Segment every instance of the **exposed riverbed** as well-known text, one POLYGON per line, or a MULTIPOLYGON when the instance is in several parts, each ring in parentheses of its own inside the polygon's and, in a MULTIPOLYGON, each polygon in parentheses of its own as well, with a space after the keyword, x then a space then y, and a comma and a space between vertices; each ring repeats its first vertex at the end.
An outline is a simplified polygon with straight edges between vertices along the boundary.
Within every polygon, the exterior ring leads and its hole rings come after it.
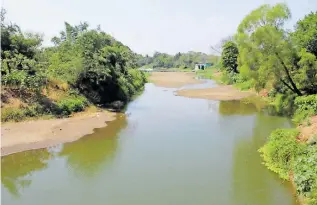
MULTIPOLYGON (((296 205, 291 186, 288 182, 283 182, 273 173, 268 170, 261 164, 262 160, 257 150, 264 144, 266 138, 273 129, 284 127, 291 127, 289 119, 271 116, 258 112, 253 104, 244 104, 239 101, 218 101, 203 99, 192 99, 173 95, 176 89, 158 87, 152 84, 147 84, 143 94, 128 105, 126 117, 121 117, 108 123, 108 127, 96 129, 94 134, 85 136, 74 142, 63 144, 45 149, 31 150, 2 157, 1 161, 2 169, 2 204, 7 205, 54 205, 58 204, 77 205, 93 204, 98 205, 203 205, 296 205)), ((206 85, 214 85, 213 81, 207 81, 206 85)), ((182 88, 190 90, 191 86, 186 86, 182 88)), ((204 87, 200 84, 192 87, 204 87)))

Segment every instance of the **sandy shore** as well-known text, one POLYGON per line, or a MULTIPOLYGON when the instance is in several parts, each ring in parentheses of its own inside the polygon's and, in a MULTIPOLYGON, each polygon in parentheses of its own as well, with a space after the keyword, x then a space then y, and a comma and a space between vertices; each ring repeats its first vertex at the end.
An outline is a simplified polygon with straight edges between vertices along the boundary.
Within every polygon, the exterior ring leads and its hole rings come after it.
POLYGON ((214 88, 198 89, 187 89, 175 91, 177 96, 181 96, 193 98, 198 98, 216 100, 236 100, 244 98, 253 95, 253 93, 249 92, 243 92, 231 86, 219 86, 214 88))
MULTIPOLYGON (((185 89, 176 91, 174 95, 193 98, 197 98, 217 100, 235 100, 247 97, 253 94, 252 92, 243 92, 231 86, 220 85, 214 88, 198 89, 185 89)), ((185 85, 193 84, 197 84, 204 83, 203 81, 194 79, 196 73, 190 72, 153 72, 150 77, 150 81, 156 85, 162 87, 179 88, 185 85)))
POLYGON ((199 80, 194 79, 195 75, 195 73, 191 72, 153 72, 150 77, 150 81, 156 85, 161 87, 176 88, 183 87, 181 86, 192 84, 199 84, 204 82, 199 80))
POLYGON ((37 149, 56 145, 62 143, 74 141, 80 138, 85 135, 92 133, 94 128, 98 128, 105 127, 107 122, 116 119, 116 114, 110 112, 104 111, 102 112, 92 113, 84 115, 61 119, 43 120, 28 121, 17 123, 5 123, 1 125, 1 156, 32 149, 37 149))
MULTIPOLYGON (((106 126, 106 122, 114 120, 116 118, 115 113, 107 112, 98 112, 94 113, 79 115, 69 118, 60 119, 28 121, 17 123, 4 123, 1 127, 1 154, 2 156, 27 150, 47 147, 62 143, 74 141, 87 134, 92 133, 94 128, 98 128, 106 126)), ((215 88, 201 89, 186 89, 176 91, 176 95, 194 98, 198 98, 218 100, 229 100, 240 99, 252 95, 252 92, 242 92, 230 86, 220 86, 215 88)), ((184 72, 154 72, 150 77, 151 82, 158 86, 174 88, 179 88, 185 85, 205 83, 203 81, 194 79, 196 73, 184 72)))

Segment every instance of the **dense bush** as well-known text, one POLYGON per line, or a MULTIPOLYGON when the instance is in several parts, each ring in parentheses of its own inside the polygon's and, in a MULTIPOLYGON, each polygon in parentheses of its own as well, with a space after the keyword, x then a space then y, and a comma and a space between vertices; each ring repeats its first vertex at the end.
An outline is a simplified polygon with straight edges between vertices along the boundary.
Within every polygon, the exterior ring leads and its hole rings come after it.
POLYGON ((317 205, 317 191, 316 184, 314 188, 312 191, 310 198, 308 200, 308 205, 317 205))
POLYGON ((267 143, 259 150, 263 158, 264 158, 265 164, 269 169, 277 173, 282 179, 289 180, 290 173, 293 173, 295 183, 298 194, 308 197, 309 204, 316 205, 317 199, 317 194, 316 196, 317 188, 317 147, 316 143, 308 144, 302 143, 297 141, 296 138, 300 132, 294 129, 279 129, 272 132, 269 138, 267 143))
POLYGON ((1 71, 2 77, 1 82, 4 87, 21 91, 24 90, 31 93, 36 93, 37 98, 31 102, 26 107, 20 108, 4 107, 3 112, 2 121, 15 120, 21 120, 27 117, 31 117, 44 114, 63 115, 68 115, 74 112, 82 111, 90 102, 100 104, 108 104, 115 101, 121 101, 127 103, 137 93, 141 90, 146 82, 146 77, 143 72, 136 70, 136 55, 131 49, 99 29, 90 29, 87 23, 80 23, 79 25, 73 26, 65 22, 65 29, 57 36, 52 39, 54 46, 40 49, 42 39, 40 35, 23 33, 17 25, 4 23, 4 17, 5 11, 1 10, 1 71), (52 90, 57 90, 63 93, 58 99, 48 99, 48 96, 44 96, 43 89, 48 87, 52 90), (39 108, 33 109, 32 104, 37 104, 39 108))
POLYGON ((73 112, 78 112, 83 111, 88 104, 88 102, 86 98, 81 96, 77 96, 71 97, 72 96, 65 98, 55 104, 57 105, 56 109, 56 114, 63 115, 68 115, 72 113, 73 112))
POLYGON ((296 185, 297 192, 306 196, 310 196, 313 190, 317 191, 317 146, 315 145, 308 145, 306 149, 297 156, 294 162, 293 168, 292 170, 294 173, 294 181, 296 185))
POLYGON ((279 174, 281 178, 289 180, 289 172, 291 171, 292 165, 296 156, 303 151, 305 145, 297 144, 296 138, 299 134, 298 130, 292 129, 278 129, 273 131, 269 137, 267 143, 259 150, 263 157, 265 161, 265 165, 271 170, 279 174))
POLYGON ((230 85, 235 84, 239 82, 240 82, 240 78, 239 74, 235 73, 236 72, 224 70, 222 73, 221 79, 220 79, 222 83, 230 85))
POLYGON ((277 114, 280 115, 287 116, 291 116, 294 114, 295 110, 296 109, 294 105, 296 97, 296 95, 292 94, 277 94, 274 99, 274 101, 273 103, 276 109, 277 114))
POLYGON ((304 120, 313 115, 316 115, 317 113, 317 95, 308 95, 310 96, 305 96, 297 97, 295 100, 295 108, 296 110, 294 116, 294 120, 298 123, 299 123, 304 120))
POLYGON ((220 80, 223 84, 231 85, 233 84, 241 90, 248 90, 254 87, 254 83, 252 79, 245 79, 245 78, 241 76, 241 74, 233 72, 233 71, 230 72, 226 70, 225 69, 222 73, 220 80))

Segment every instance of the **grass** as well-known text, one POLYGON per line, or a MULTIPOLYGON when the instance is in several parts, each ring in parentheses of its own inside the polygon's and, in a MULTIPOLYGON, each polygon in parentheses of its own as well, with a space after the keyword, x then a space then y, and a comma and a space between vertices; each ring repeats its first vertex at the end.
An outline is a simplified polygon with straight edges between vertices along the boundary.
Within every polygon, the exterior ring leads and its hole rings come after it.
POLYGON ((239 88, 237 89, 242 90, 244 91, 249 90, 254 87, 252 81, 245 81, 243 82, 242 82, 234 84, 234 87, 239 88))
POLYGON ((42 119, 49 119, 54 117, 58 117, 67 116, 75 112, 80 112, 84 110, 89 104, 88 100, 85 97, 78 94, 69 88, 64 83, 59 86, 55 85, 56 81, 48 83, 50 84, 40 92, 36 94, 31 91, 23 91, 22 93, 18 90, 7 88, 3 88, 1 98, 2 96, 1 121, 3 122, 7 122, 11 121, 16 122, 27 120, 42 119))
POLYGON ((209 67, 211 68, 208 68, 204 70, 200 70, 196 71, 196 75, 207 79, 212 79, 216 81, 216 82, 220 82, 219 79, 219 72, 216 71, 218 70, 214 67, 209 67))

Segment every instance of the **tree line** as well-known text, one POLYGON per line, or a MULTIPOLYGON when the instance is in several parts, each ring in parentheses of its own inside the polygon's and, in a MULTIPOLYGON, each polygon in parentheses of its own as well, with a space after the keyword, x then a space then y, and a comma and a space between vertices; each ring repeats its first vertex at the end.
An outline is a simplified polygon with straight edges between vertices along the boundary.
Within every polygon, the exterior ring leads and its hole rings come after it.
POLYGON ((155 52, 152 57, 148 55, 142 56, 144 55, 138 55, 137 58, 137 62, 138 66, 142 67, 161 68, 185 68, 183 69, 189 68, 193 69, 196 63, 210 63, 211 65, 216 63, 218 59, 218 56, 210 55, 200 52, 188 51, 190 52, 184 53, 179 52, 174 55, 170 55, 166 53, 155 52))
POLYGON ((1 95, 4 103, 2 120, 9 120, 23 118, 23 116, 33 116, 42 114, 67 115, 72 112, 81 111, 89 104, 100 104, 104 105, 118 101, 125 103, 129 101, 134 95, 142 89, 146 81, 146 77, 143 72, 137 70, 137 54, 133 52, 130 48, 103 31, 99 27, 95 29, 90 28, 88 23, 84 22, 77 25, 71 25, 65 21, 64 29, 58 35, 51 39, 55 46, 45 47, 40 46, 44 38, 41 35, 33 33, 26 33, 22 32, 19 26, 15 24, 5 22, 5 15, 6 11, 2 8, 1 13, 1 60, 2 90, 1 95), (13 108, 9 106, 9 102, 12 95, 17 97, 22 101, 19 107, 13 108), (57 100, 50 97, 49 91, 60 93, 61 97, 57 100))

